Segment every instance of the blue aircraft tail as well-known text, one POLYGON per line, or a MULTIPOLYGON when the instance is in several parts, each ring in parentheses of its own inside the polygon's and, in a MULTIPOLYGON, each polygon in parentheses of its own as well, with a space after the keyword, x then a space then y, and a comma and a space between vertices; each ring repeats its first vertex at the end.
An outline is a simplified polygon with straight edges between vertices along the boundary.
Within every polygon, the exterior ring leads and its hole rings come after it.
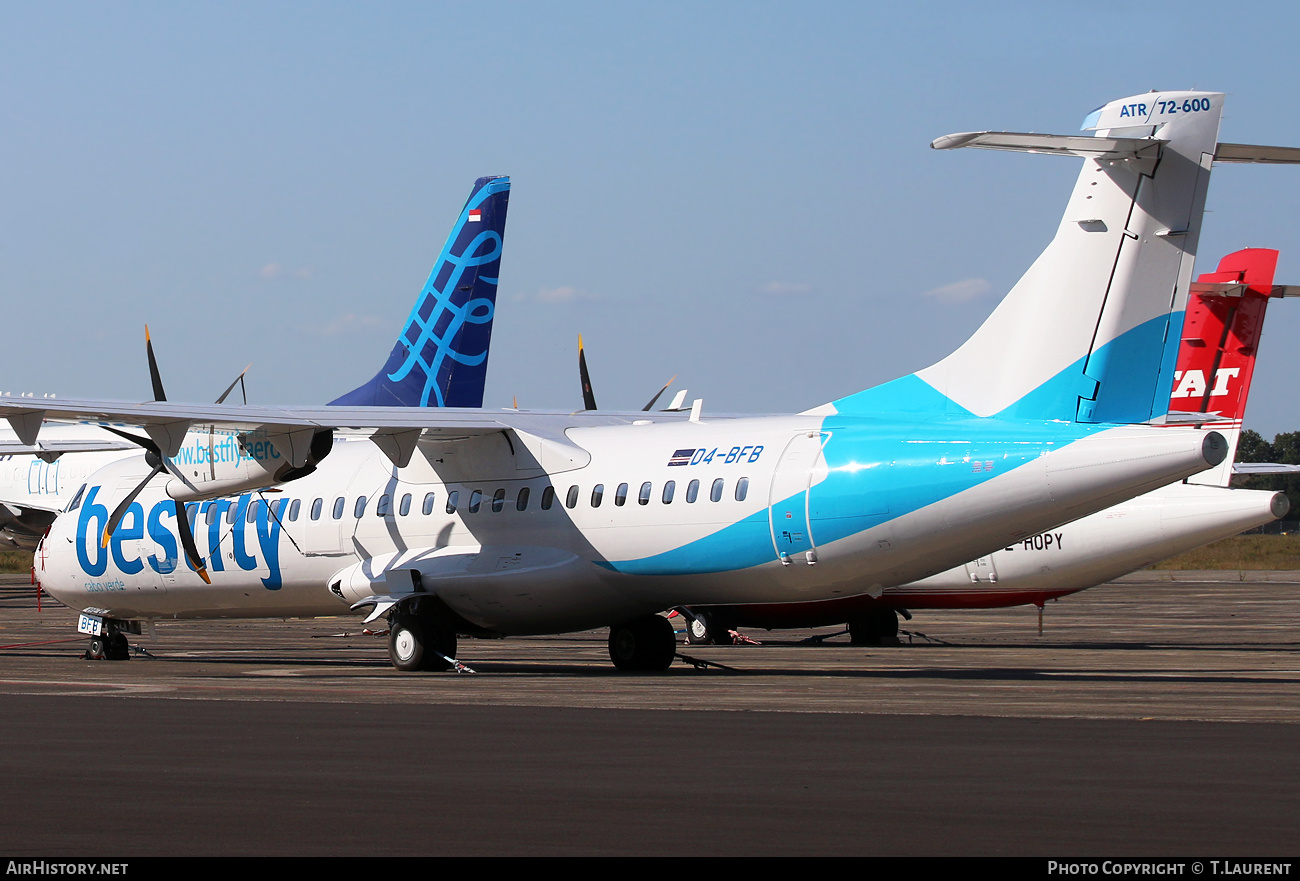
POLYGON ((508 176, 478 178, 409 317, 383 368, 370 381, 333 401, 330 405, 478 408, 482 405, 510 184, 508 176))

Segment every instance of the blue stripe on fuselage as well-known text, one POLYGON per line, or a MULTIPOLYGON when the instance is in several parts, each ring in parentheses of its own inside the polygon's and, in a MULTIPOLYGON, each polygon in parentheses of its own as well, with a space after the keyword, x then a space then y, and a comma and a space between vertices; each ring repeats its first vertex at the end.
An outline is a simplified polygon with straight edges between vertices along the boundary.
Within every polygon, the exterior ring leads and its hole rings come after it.
MULTIPOLYGON (((935 503, 1016 468, 1048 452, 1121 423, 1142 423, 1164 412, 1172 381, 1170 350, 1176 358, 1182 311, 1144 322, 1096 351, 1091 372, 1109 377, 1098 393, 1093 419, 1105 415, 1110 422, 1077 422, 1080 398, 1092 397, 1096 383, 1084 374, 1086 359, 1081 358, 994 416, 979 418, 913 374, 833 402, 838 414, 825 418, 822 428, 832 436, 823 449, 828 477, 811 488, 809 502, 812 535, 817 546, 845 538, 935 503), (1164 367, 1153 381, 1151 353, 1158 352, 1164 367), (975 463, 992 463, 988 470, 973 471, 975 463)), ((747 518, 680 547, 640 559, 601 563, 619 573, 672 575, 719 572, 760 565, 776 559, 768 524, 767 507, 747 518)))
MULTIPOLYGON (((828 476, 811 488, 808 503, 812 536, 818 546, 851 536, 950 497, 1039 458, 1044 453, 1112 426, 1043 422, 1033 423, 971 417, 926 424, 887 423, 876 419, 835 416, 824 419, 823 428, 830 436, 823 449, 828 476)), ((766 507, 740 521, 680 547, 641 559, 601 563, 618 572, 645 575, 707 574, 757 566, 776 559, 766 507)), ((801 504, 799 494, 777 502, 801 504)))

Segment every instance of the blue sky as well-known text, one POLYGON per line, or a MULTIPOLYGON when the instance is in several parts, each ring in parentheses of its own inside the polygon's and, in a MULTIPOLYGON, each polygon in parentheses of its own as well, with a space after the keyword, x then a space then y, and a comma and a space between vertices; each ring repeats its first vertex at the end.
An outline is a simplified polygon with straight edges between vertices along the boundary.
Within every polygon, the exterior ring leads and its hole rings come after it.
MULTIPOLYGON (((0 284, 3 390, 138 399, 150 396, 141 327, 149 322, 172 399, 211 400, 247 362, 252 401, 319 404, 363 382, 380 366, 475 177, 507 173, 514 179, 486 405, 577 408, 576 334, 583 333, 600 405, 637 408, 672 374, 712 411, 775 412, 803 409, 918 369, 945 355, 976 327, 1050 239, 1078 168, 1075 160, 978 151, 932 152, 927 143, 945 132, 990 129, 1072 132, 1096 105, 1153 88, 1227 91, 1223 141, 1300 145, 1293 45, 1299 13, 1284 5, 1183 3, 1008 4, 726 3, 465 3, 0 4, 0 284)), ((1300 282, 1300 230, 1290 210, 1300 196, 1300 168, 1219 166, 1212 181, 1198 272, 1244 245, 1280 248, 1279 282, 1300 282)), ((1281 301, 1270 314, 1247 424, 1267 435, 1300 427, 1289 343, 1300 329, 1300 303, 1281 301)))

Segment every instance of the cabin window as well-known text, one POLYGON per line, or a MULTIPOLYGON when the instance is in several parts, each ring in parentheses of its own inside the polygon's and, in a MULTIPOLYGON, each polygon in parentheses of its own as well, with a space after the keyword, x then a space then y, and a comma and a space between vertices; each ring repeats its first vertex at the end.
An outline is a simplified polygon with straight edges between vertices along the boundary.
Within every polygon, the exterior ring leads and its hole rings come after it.
POLYGON ((212 525, 217 519, 218 507, 215 502, 208 502, 205 513, 205 521, 208 526, 212 525))
POLYGON ((377 503, 375 512, 377 516, 383 517, 389 514, 391 500, 389 494, 382 494, 377 503))
POLYGON ((295 523, 299 516, 301 505, 301 499, 294 499, 291 503, 289 509, 289 520, 295 523))
POLYGON ((603 495, 604 489, 603 484, 598 484, 593 487, 591 498, 591 506, 594 508, 599 507, 603 499, 603 495))
POLYGON ((345 505, 345 498, 340 497, 335 500, 332 512, 333 519, 340 520, 343 516, 345 505))
POLYGON ((316 498, 313 502, 310 511, 310 519, 313 521, 319 521, 323 508, 323 498, 316 498))
POLYGON ((504 488, 499 488, 494 494, 491 505, 491 509, 493 513, 498 513, 502 511, 504 506, 504 501, 506 492, 504 488))
POLYGON ((522 487, 519 491, 516 502, 516 509, 521 512, 527 509, 530 493, 530 489, 527 487, 522 487))
POLYGON ((720 477, 713 482, 710 493, 710 500, 714 502, 720 501, 723 493, 725 480, 720 477))
POLYGON ((697 500, 699 488, 699 479, 692 479, 688 485, 686 496, 686 501, 689 503, 693 503, 697 500))
POLYGON ((652 482, 646 482, 641 485, 638 497, 638 505, 648 505, 652 492, 652 482))
POLYGON ((577 503, 579 494, 579 487, 576 485, 572 485, 567 493, 566 502, 566 507, 571 509, 575 507, 577 503))
POLYGON ((662 502, 665 504, 670 504, 673 500, 675 489, 675 481, 670 480, 665 483, 662 494, 662 502))
POLYGON ((449 493, 447 502, 445 507, 446 513, 451 514, 455 513, 458 503, 459 495, 459 491, 453 491, 449 493))
POLYGON ((359 519, 363 516, 367 501, 367 497, 363 495, 358 497, 354 505, 354 518, 359 519))
POLYGON ((424 497, 422 505, 422 513, 426 516, 431 515, 435 501, 435 494, 431 492, 424 497))
POLYGON ((412 499, 412 495, 408 493, 403 495, 399 508, 399 515, 404 517, 409 515, 412 499))
POLYGON ((261 500, 251 499, 246 510, 246 523, 250 524, 254 523, 256 518, 258 505, 263 503, 259 501, 261 500))
MULTIPOLYGON (((227 524, 234 524, 236 517, 236 505, 227 505, 225 513, 225 520, 227 524)), ((213 503, 213 508, 215 508, 217 504, 213 503)), ((208 522, 212 522, 211 516, 208 522)))
POLYGON ((477 513, 481 505, 482 495, 482 491, 477 489, 471 492, 468 508, 469 513, 477 513))
POLYGON ((616 506, 622 506, 626 503, 628 491, 628 483, 622 483, 617 486, 614 502, 616 506))
POLYGON ((552 506, 554 501, 555 495, 554 487, 549 485, 544 488, 540 504, 541 510, 549 510, 552 506))
POLYGON ((735 492, 735 501, 743 502, 746 499, 749 481, 747 477, 742 477, 737 482, 735 492))

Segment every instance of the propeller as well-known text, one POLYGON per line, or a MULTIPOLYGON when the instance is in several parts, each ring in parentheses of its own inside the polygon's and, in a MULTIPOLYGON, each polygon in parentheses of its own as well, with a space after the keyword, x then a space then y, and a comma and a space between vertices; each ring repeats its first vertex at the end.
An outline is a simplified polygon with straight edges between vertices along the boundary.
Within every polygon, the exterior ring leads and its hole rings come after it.
MULTIPOLYGON (((246 387, 244 381, 245 375, 251 367, 251 361, 244 369, 218 398, 215 403, 222 404, 236 385, 240 386, 244 404, 247 405, 247 398, 246 387)), ((150 349, 151 366, 152 364, 152 350, 150 349)), ((159 387, 155 386, 155 392, 157 393, 159 387)))
MULTIPOLYGON (((107 547, 111 536, 136 498, 148 483, 166 468, 165 459, 159 446, 150 438, 142 437, 107 426, 103 426, 106 430, 138 445, 146 451, 145 460, 152 470, 118 505, 110 515, 106 523, 101 540, 101 547, 107 547)), ((183 501, 174 500, 175 511, 182 547, 189 562, 205 583, 211 583, 203 558, 198 552, 183 501)), ((155 401, 165 401, 166 397, 157 365, 148 328, 146 324, 146 349, 155 401)), ((244 377, 242 373, 221 396, 219 404, 244 377)))
MULTIPOLYGON (((579 333, 579 370, 585 410, 594 410, 598 409, 595 401, 585 357, 585 353, 581 335, 579 333)), ((662 395, 678 377, 675 373, 670 379, 650 400, 642 409, 643 413, 650 411, 662 395)))
POLYGON ((651 410, 654 405, 666 390, 670 387, 677 377, 676 373, 670 379, 651 399, 642 409, 644 413, 651 410))
POLYGON ((580 333, 578 338, 579 352, 579 370, 585 410, 596 410, 597 406, 595 401, 585 357, 581 334, 580 333))

